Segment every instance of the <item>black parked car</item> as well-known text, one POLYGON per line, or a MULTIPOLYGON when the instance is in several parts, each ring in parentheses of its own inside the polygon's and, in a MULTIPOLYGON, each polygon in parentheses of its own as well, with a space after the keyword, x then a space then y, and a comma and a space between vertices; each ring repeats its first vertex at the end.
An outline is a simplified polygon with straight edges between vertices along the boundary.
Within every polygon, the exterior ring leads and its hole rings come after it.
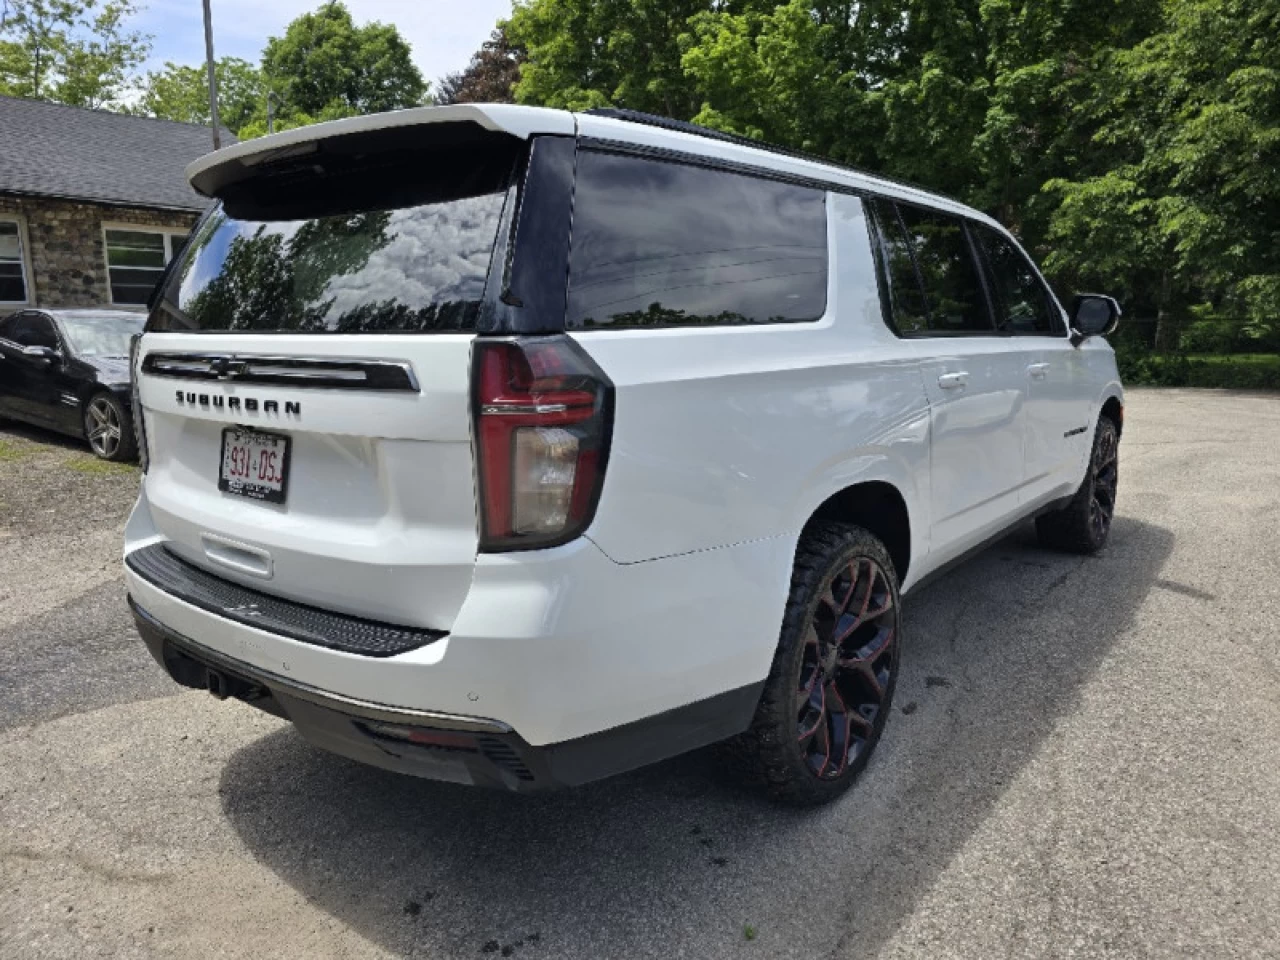
POLYGON ((128 356, 131 337, 142 330, 145 314, 118 310, 76 309, 60 310, 26 309, 0 319, 0 418, 11 418, 86 439, 97 456, 112 461, 132 460, 137 454, 132 418, 128 356))

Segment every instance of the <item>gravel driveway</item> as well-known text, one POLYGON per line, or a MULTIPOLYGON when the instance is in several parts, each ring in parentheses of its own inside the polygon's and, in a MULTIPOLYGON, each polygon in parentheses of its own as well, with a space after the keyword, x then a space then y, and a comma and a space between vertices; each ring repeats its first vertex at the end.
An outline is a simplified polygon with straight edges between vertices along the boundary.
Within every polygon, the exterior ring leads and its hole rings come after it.
POLYGON ((861 784, 837 806, 814 813, 778 811, 735 783, 710 750, 576 791, 531 797, 479 792, 395 776, 314 751, 279 720, 172 685, 146 655, 125 614, 117 551, 137 472, 91 468, 78 448, 0 427, 0 958, 179 957, 863 958, 868 957, 1280 957, 1280 397, 1185 391, 1134 391, 1121 450, 1120 510, 1108 550, 1091 560, 1044 552, 1024 529, 908 599, 904 671, 887 735, 861 784))

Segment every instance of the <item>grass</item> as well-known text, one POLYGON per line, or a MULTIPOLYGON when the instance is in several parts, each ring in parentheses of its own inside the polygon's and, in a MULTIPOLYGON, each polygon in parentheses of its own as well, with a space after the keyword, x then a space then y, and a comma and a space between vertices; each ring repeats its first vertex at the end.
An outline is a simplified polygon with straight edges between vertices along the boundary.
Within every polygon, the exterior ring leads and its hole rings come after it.
POLYGON ((25 445, 15 443, 11 441, 0 439, 0 462, 5 461, 13 461, 22 459, 28 455, 30 451, 25 445))
POLYGON ((88 475, 99 476, 119 476, 137 473, 138 467, 134 464, 105 461, 88 454, 77 454, 64 461, 65 465, 71 470, 88 475))

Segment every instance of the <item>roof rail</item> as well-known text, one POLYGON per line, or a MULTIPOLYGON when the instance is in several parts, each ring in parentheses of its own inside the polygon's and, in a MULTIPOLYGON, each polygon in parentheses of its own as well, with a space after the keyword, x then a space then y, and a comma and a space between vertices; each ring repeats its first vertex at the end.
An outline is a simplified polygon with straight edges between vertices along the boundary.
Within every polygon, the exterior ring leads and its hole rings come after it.
POLYGON ((615 119, 681 132, 753 148, 772 153, 818 163, 903 186, 945 199, 951 199, 924 185, 908 180, 848 164, 838 163, 819 155, 720 131, 694 123, 634 110, 621 108, 592 108, 584 112, 589 115, 615 119))

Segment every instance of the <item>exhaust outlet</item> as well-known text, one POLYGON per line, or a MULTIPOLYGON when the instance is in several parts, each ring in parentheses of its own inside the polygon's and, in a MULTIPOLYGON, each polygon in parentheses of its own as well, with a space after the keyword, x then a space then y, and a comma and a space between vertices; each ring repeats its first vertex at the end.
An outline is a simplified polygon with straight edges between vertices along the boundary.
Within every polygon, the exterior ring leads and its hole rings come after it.
POLYGON ((215 671, 211 670, 206 670, 206 685, 209 693, 217 699, 222 700, 227 699, 229 692, 227 678, 215 671))

